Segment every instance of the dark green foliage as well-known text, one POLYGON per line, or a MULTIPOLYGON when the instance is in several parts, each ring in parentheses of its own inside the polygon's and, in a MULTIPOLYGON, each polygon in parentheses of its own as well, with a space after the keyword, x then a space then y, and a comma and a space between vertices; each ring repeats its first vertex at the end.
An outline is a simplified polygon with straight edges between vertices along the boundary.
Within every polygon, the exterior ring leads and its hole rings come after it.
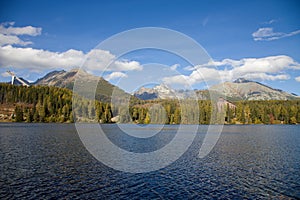
POLYGON ((241 123, 248 124, 287 124, 293 124, 300 123, 300 100, 269 100, 267 101, 246 101, 237 103, 236 114, 237 117, 236 120, 241 123))
POLYGON ((20 106, 16 106, 15 111, 15 121, 18 122, 22 122, 23 120, 23 110, 20 106))
POLYGON ((223 123, 232 124, 300 124, 300 100, 289 100, 285 101, 281 100, 257 101, 240 101, 234 102, 236 107, 225 106, 224 110, 216 112, 216 103, 206 100, 198 101, 199 114, 190 100, 183 101, 173 100, 141 100, 132 97, 129 102, 129 109, 127 104, 113 105, 107 102, 102 102, 78 97, 72 100, 72 91, 65 88, 42 86, 32 86, 28 87, 11 85, 2 83, 0 86, 0 104, 15 105, 14 121, 19 122, 25 121, 28 122, 73 122, 75 118, 78 121, 90 121, 102 123, 111 123, 113 117, 118 117, 118 122, 123 123, 138 123, 143 124, 154 123, 177 124, 188 124, 192 123, 207 124, 223 123), (72 112, 72 105, 74 110, 72 112))
MULTIPOLYGON (((0 103, 9 105, 10 104, 15 104, 14 121, 21 122, 21 121, 32 122, 73 122, 74 118, 72 110, 72 91, 68 89, 55 87, 41 86, 33 86, 27 87, 21 86, 17 86, 6 84, 0 84, 0 103)), ((112 116, 111 112, 110 107, 107 107, 107 103, 103 104, 99 104, 96 112, 91 100, 86 100, 82 98, 77 98, 77 102, 79 106, 75 108, 80 110, 76 113, 80 116, 84 116, 84 120, 96 116, 97 111, 100 120, 104 114, 105 120, 104 122, 109 122, 112 116), (106 111, 101 113, 100 110, 106 111)))

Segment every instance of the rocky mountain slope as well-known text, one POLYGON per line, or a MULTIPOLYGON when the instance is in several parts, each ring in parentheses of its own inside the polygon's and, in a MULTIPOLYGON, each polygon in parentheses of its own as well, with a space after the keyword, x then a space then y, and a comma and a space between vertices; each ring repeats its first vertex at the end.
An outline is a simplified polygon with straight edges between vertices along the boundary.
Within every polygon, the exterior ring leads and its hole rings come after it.
MULTIPOLYGON (((233 82, 227 82, 210 87, 209 90, 197 90, 193 91, 185 90, 175 90, 163 84, 155 86, 151 88, 142 87, 132 95, 142 100, 159 99, 181 99, 194 98, 194 94, 196 93, 198 99, 205 100, 210 99, 210 94, 219 97, 224 97, 232 101, 239 100, 279 100, 300 99, 297 95, 288 93, 284 91, 267 86, 258 82, 247 80, 243 78, 239 78, 233 82)), ((61 87, 72 89, 79 69, 74 69, 70 71, 53 71, 31 84, 36 85, 43 85, 61 87)), ((96 93, 96 97, 97 99, 108 103, 111 99, 112 92, 115 91, 123 99, 131 96, 118 87, 113 85, 101 77, 95 76, 84 71, 80 71, 81 80, 95 80, 99 81, 96 93)))
POLYGON ((75 81, 75 76, 79 70, 75 69, 68 72, 64 70, 58 71, 54 71, 50 72, 43 77, 38 79, 38 80, 33 83, 35 85, 45 85, 50 86, 65 87, 71 89, 72 89, 74 81, 75 81))
MULTIPOLYGON (((107 81, 101 77, 95 76, 86 72, 81 70, 80 73, 80 79, 76 79, 78 80, 89 81, 93 80, 94 81, 98 81, 98 84, 96 92, 96 99, 105 102, 110 102, 113 91, 118 93, 121 98, 128 98, 130 95, 119 88, 118 87, 111 84, 107 81)), ((78 75, 78 69, 74 69, 70 71, 63 71, 65 70, 57 71, 53 71, 47 74, 32 84, 37 85, 43 85, 60 87, 67 88, 72 90, 73 88, 74 82, 76 78, 76 75, 78 75)), ((82 91, 80 92, 93 93, 90 91, 82 91)), ((95 98, 91 96, 90 98, 95 98)))
MULTIPOLYGON (((196 90, 197 98, 203 100, 209 99, 211 94, 212 95, 221 97, 225 97, 230 100, 279 100, 298 99, 300 98, 296 95, 285 92, 281 90, 272 88, 261 83, 240 78, 232 82, 226 82, 222 84, 215 85, 209 88, 209 90, 196 90)), ((164 85, 159 85, 152 88, 141 88, 133 94, 138 98, 146 100, 158 98, 163 99, 185 98, 189 98, 193 95, 193 91, 181 90, 174 90, 164 85)))
POLYGON ((176 94, 174 90, 165 85, 161 84, 162 85, 156 85, 155 87, 151 88, 142 87, 137 91, 134 94, 134 96, 138 98, 144 100, 157 99, 171 99, 176 98, 176 94))
POLYGON ((261 83, 240 78, 233 82, 226 82, 222 84, 215 85, 210 88, 210 91, 213 91, 224 95, 227 97, 237 100, 285 100, 298 98, 298 96, 286 92, 281 90, 272 88, 261 83))

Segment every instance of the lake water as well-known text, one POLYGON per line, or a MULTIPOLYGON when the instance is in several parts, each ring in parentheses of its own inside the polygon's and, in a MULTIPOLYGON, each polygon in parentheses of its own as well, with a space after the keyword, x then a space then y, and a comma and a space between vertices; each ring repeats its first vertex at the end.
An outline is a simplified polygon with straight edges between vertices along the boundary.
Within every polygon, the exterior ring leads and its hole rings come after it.
MULTIPOLYGON (((191 146, 177 161, 162 169, 147 173, 135 174, 117 171, 104 165, 92 156, 84 147, 76 131, 74 124, 34 124, 0 123, 0 199, 217 199, 288 199, 300 199, 300 126, 292 125, 233 125, 225 126, 218 142, 209 155, 201 159, 197 157, 207 126, 201 126, 191 146)), ((124 136, 120 135, 116 125, 103 125, 107 130, 111 130, 107 135, 112 142, 129 151, 136 152, 150 152, 161 148, 174 137, 176 126, 165 126, 162 133, 149 139, 124 136)), ((140 163, 141 167, 152 163, 140 163)), ((121 158, 111 157, 112 160, 121 158)))

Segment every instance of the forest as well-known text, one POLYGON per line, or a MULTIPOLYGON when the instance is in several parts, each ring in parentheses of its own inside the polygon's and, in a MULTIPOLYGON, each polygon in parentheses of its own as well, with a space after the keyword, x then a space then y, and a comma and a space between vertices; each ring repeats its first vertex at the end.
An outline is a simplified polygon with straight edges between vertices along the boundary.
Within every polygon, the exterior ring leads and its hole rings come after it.
POLYGON ((20 122, 57 122, 61 123, 68 122, 84 122, 107 123, 112 123, 116 122, 120 123, 159 124, 217 124, 221 123, 230 124, 300 124, 300 100, 279 100, 257 101, 243 101, 231 102, 234 106, 225 103, 220 111, 216 102, 205 100, 200 100, 196 102, 191 100, 140 100, 134 97, 131 97, 128 104, 114 105, 110 103, 96 100, 92 100, 77 96, 73 97, 72 91, 68 89, 49 86, 18 86, 2 83, 0 85, 0 93, 1 119, 6 117, 9 121, 20 122), (10 112, 5 112, 7 108, 12 108, 10 112), (7 113, 7 116, 3 113, 7 113))

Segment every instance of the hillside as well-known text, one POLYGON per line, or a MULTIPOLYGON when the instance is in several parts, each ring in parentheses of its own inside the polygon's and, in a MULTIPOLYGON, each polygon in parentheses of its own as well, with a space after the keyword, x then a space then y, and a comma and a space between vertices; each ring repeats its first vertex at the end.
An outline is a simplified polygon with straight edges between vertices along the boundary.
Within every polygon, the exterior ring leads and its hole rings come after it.
MULTIPOLYGON (((126 98, 130 98, 130 95, 125 92, 116 86, 113 85, 101 77, 95 76, 86 72, 82 70, 80 72, 80 76, 81 77, 76 80, 79 81, 79 86, 81 81, 89 82, 88 81, 98 82, 95 98, 96 97, 97 100, 104 102, 110 102, 113 91, 118 93, 120 98, 122 99, 126 98)), ((63 71, 65 70, 57 71, 53 71, 47 74, 43 77, 34 82, 33 85, 39 85, 54 86, 64 88, 73 89, 74 82, 76 78, 77 74, 79 76, 78 69, 74 69, 70 71, 63 71)), ((86 87, 79 92, 83 93, 81 94, 87 94, 84 96, 88 96, 94 92, 92 91, 88 91, 86 87)), ((95 97, 91 96, 89 98, 93 99, 95 97)))
MULTIPOLYGON (((129 107, 118 107, 112 104, 79 97, 74 102, 72 91, 66 88, 62 88, 51 86, 17 86, 9 84, 0 83, 0 121, 4 121, 9 122, 13 121, 20 122, 69 122, 78 121, 108 123, 114 122, 125 123, 137 123, 146 124, 150 123, 181 124, 179 123, 187 124, 191 123, 189 117, 193 116, 196 107, 187 105, 186 109, 192 114, 188 115, 181 115, 182 108, 177 100, 153 100, 145 101, 134 99, 131 101, 129 107), (165 117, 162 117, 161 113, 155 111, 157 105, 163 106, 166 113, 165 117)), ((234 106, 223 106, 224 112, 218 114, 225 117, 225 123, 230 124, 277 124, 281 123, 288 124, 295 124, 300 123, 300 100, 265 100, 263 101, 242 101, 234 102, 234 106)), ((206 100, 202 100, 197 102, 199 103, 199 124, 219 123, 217 121, 210 121, 213 108, 217 106, 212 101, 206 100)))
MULTIPOLYGON (((54 86, 64 88, 73 89, 74 81, 78 81, 78 85, 85 85, 89 82, 93 83, 98 82, 95 97, 91 96, 95 91, 89 91, 89 87, 82 88, 80 93, 91 99, 97 98, 96 99, 103 102, 110 102, 113 91, 117 96, 117 100, 120 102, 127 102, 124 100, 131 98, 137 98, 142 100, 165 99, 188 99, 195 98, 196 93, 198 100, 209 100, 212 96, 215 98, 222 97, 231 101, 248 100, 287 100, 300 99, 297 95, 288 93, 279 89, 275 89, 271 87, 258 82, 253 81, 240 78, 232 82, 227 82, 211 86, 208 90, 175 90, 163 84, 153 86, 152 88, 142 87, 132 95, 127 93, 118 87, 113 85, 101 77, 90 74, 81 69, 79 74, 78 68, 68 71, 52 71, 47 74, 30 85, 37 85, 54 86), (80 81, 84 82, 80 84, 80 81)), ((17 80, 13 84, 19 85, 17 80)), ((23 81, 27 82, 26 80, 20 77, 23 81)))
MULTIPOLYGON (((209 100, 211 96, 218 97, 223 97, 232 101, 245 100, 286 100, 299 99, 298 95, 288 93, 284 91, 270 87, 261 83, 248 80, 241 78, 233 82, 227 82, 211 86, 208 90, 195 90, 198 100, 209 100)), ((164 85, 159 85, 152 88, 141 88, 133 94, 137 97, 144 100, 157 99, 185 99, 193 97, 193 91, 185 90, 174 90, 164 85)))
POLYGON ((0 83, 0 121, 4 121, 9 122, 13 121, 20 122, 26 121, 27 122, 73 122, 74 118, 78 121, 89 121, 96 120, 103 123, 107 123, 111 122, 112 114, 110 104, 91 100, 80 97, 76 97, 76 101, 72 100, 73 95, 72 91, 66 88, 63 88, 51 86, 18 86, 4 83, 0 83), (75 104, 75 113, 72 109, 75 104))
POLYGON ((296 99, 299 97, 298 96, 288 93, 284 91, 267 86, 258 82, 256 82, 240 78, 233 82, 227 82, 210 87, 210 90, 218 93, 223 94, 227 97, 237 100, 285 100, 296 99))

